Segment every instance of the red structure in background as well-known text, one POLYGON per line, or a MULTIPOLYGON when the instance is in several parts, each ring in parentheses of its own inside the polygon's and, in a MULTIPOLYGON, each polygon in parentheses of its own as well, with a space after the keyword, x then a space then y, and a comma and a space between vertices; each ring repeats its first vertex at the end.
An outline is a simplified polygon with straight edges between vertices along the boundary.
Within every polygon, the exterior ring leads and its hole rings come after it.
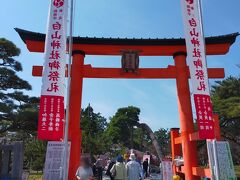
MULTIPOLYGON (((182 155, 184 159, 184 167, 182 172, 185 173, 186 180, 193 180, 197 179, 205 173, 205 175, 209 175, 207 170, 203 170, 198 167, 197 154, 196 139, 192 138, 195 136, 190 93, 188 79, 190 78, 189 69, 186 63, 186 48, 184 39, 133 39, 95 38, 73 37, 73 57, 71 77, 72 79, 70 97, 70 108, 69 141, 71 141, 70 161, 69 172, 69 180, 74 179, 75 173, 79 164, 81 152, 81 141, 80 118, 80 114, 82 95, 83 78, 121 78, 144 79, 176 79, 178 102, 180 121, 181 137, 176 129, 171 131, 172 140, 176 143, 172 144, 173 152, 172 156, 182 155), (139 68, 137 73, 122 73, 122 68, 95 68, 90 65, 84 65, 84 59, 85 55, 117 55, 121 56, 123 50, 129 50, 139 52, 139 56, 172 56, 174 60, 174 65, 170 65, 166 68, 139 68), (182 150, 181 148, 180 143, 182 144, 182 150)), ((206 51, 207 55, 223 55, 227 53, 230 47, 235 41, 238 34, 236 33, 223 36, 212 37, 206 38, 206 51)), ((45 35, 43 34, 17 29, 16 30, 22 39, 30 52, 44 52, 44 47, 45 35)), ((224 78, 224 68, 208 68, 208 72, 209 78, 224 78)), ((42 76, 42 66, 33 66, 33 76, 42 76)))
MULTIPOLYGON (((171 142, 171 147, 172 155, 172 159, 174 159, 179 156, 184 158, 183 153, 184 152, 183 150, 184 142, 185 144, 184 138, 188 138, 190 142, 195 142, 199 140, 199 134, 200 133, 196 132, 185 134, 181 132, 180 134, 179 129, 180 128, 173 128, 170 130, 171 142)), ((192 174, 195 176, 205 177, 212 178, 210 169, 209 168, 205 168, 194 166, 190 169, 192 169, 192 174)), ((213 116, 214 126, 215 133, 214 133, 216 141, 221 139, 219 122, 219 118, 217 114, 214 114, 213 116)), ((180 167, 173 163, 173 170, 175 174, 178 173, 182 173, 186 175, 186 174, 188 170, 185 165, 180 167)), ((185 158, 184 161, 185 163, 185 158)))

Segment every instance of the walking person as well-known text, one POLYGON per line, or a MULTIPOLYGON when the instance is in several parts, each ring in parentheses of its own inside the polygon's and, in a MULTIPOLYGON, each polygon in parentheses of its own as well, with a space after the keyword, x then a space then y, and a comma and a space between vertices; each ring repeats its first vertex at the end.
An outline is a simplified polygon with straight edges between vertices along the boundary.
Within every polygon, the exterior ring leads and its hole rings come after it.
POLYGON ((95 162, 94 162, 92 166, 93 175, 96 180, 98 176, 98 174, 95 162))
POLYGON ((103 161, 100 157, 99 155, 98 158, 95 164, 96 165, 97 175, 98 173, 97 180, 102 180, 103 178, 103 161))
POLYGON ((112 176, 114 179, 115 180, 127 180, 127 175, 126 168, 124 164, 124 160, 122 156, 120 154, 117 158, 117 160, 116 164, 114 164, 110 171, 112 176))
POLYGON ((130 156, 130 160, 126 165, 127 174, 128 180, 139 180, 140 178, 143 179, 142 174, 142 170, 141 166, 137 161, 136 163, 136 158, 135 154, 131 154, 130 156))
POLYGON ((146 177, 148 177, 148 166, 149 168, 148 158, 146 158, 143 163, 143 169, 145 178, 146 177))
POLYGON ((90 163, 88 159, 89 158, 81 158, 81 164, 79 168, 77 170, 76 174, 76 178, 79 180, 92 180, 94 179, 93 174, 92 167, 91 169, 90 163))
POLYGON ((110 177, 110 180, 114 180, 114 178, 111 173, 112 172, 110 172, 115 163, 115 160, 113 159, 111 160, 110 161, 107 168, 106 175, 110 177))

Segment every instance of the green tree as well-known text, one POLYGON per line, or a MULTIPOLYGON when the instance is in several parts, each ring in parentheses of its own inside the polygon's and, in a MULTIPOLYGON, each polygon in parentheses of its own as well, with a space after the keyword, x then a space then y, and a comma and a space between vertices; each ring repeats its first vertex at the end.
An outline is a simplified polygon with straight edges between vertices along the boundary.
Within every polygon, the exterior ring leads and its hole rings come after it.
POLYGON ((214 111, 219 114, 220 119, 221 133, 222 137, 230 142, 233 156, 233 158, 235 162, 239 161, 240 157, 240 130, 239 132, 240 126, 240 78, 234 77, 230 77, 222 81, 217 81, 215 86, 212 87, 211 96, 212 98, 214 111))
POLYGON ((170 145, 171 147, 170 138, 170 131, 168 129, 160 128, 159 130, 154 132, 156 138, 160 146, 161 151, 164 157, 165 156, 170 155, 171 150, 170 145))
POLYGON ((232 139, 233 141, 238 142, 238 139, 240 135, 239 128, 240 130, 240 78, 232 77, 230 77, 225 80, 221 81, 217 81, 217 85, 213 86, 212 91, 212 98, 214 111, 218 113, 220 118, 220 122, 222 133, 225 136, 232 139))
POLYGON ((145 126, 142 126, 140 122, 139 124, 136 129, 135 127, 134 130, 134 135, 133 140, 134 144, 134 148, 140 151, 145 152, 151 152, 156 154, 155 147, 154 148, 153 143, 150 137, 149 131, 146 128, 145 130, 145 126))
POLYGON ((21 63, 15 60, 14 57, 19 56, 20 52, 20 49, 16 47, 17 46, 10 41, 0 37, 0 134, 1 134, 9 130, 16 129, 20 124, 16 124, 16 119, 18 114, 23 112, 17 112, 22 110, 29 106, 30 106, 32 102, 37 101, 37 98, 31 98, 28 96, 23 94, 22 90, 31 90, 31 85, 26 81, 20 78, 16 73, 17 72, 22 71, 21 63))
POLYGON ((99 113, 95 113, 92 107, 89 105, 87 108, 82 110, 81 117, 81 121, 80 123, 82 131, 82 143, 83 151, 86 152, 91 153, 91 155, 99 154, 104 152, 106 147, 106 143, 105 139, 104 132, 107 126, 107 120, 99 113))
POLYGON ((137 127, 138 128, 134 128, 133 144, 135 149, 138 149, 140 151, 145 151, 144 146, 146 136, 146 132, 141 128, 137 127))
POLYGON ((133 148, 133 142, 134 126, 138 125, 139 119, 140 109, 136 107, 132 106, 128 106, 128 107, 121 108, 117 110, 116 114, 111 118, 110 117, 110 122, 106 132, 108 137, 110 138, 110 141, 114 144, 121 144, 129 148, 133 148))
POLYGON ((24 164, 25 168, 32 170, 38 171, 42 171, 44 167, 45 157, 47 145, 47 142, 45 141, 40 141, 34 138, 30 138, 25 144, 24 159, 24 164))

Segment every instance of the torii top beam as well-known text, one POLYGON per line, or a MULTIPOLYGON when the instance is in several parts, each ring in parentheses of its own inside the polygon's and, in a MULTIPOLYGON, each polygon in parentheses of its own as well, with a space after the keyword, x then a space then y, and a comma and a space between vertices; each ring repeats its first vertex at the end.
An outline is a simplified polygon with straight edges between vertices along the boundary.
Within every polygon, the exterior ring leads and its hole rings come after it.
MULTIPOLYGON (((185 39, 180 38, 176 39, 133 39, 109 38, 100 38, 78 37, 73 37, 73 50, 79 50, 84 51, 86 55, 121 55, 122 50, 127 50, 140 51, 139 56, 173 56, 174 53, 179 52, 186 52, 185 39)), ((239 33, 233 33, 233 34, 211 37, 206 37, 206 51, 207 55, 221 55, 226 54, 229 50, 230 46, 234 43, 239 33)), ((27 47, 30 52, 44 52, 45 34, 38 33, 15 28, 15 29, 19 34, 21 38, 25 43, 27 47)))

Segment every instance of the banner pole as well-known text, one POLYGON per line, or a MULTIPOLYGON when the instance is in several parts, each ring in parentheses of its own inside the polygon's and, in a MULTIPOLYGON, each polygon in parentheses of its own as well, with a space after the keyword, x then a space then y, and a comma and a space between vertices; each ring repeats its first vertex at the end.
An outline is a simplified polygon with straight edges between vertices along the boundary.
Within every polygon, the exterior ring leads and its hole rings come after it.
POLYGON ((70 95, 71 75, 72 54, 73 38, 72 39, 73 30, 73 0, 70 0, 70 21, 69 26, 70 24, 69 31, 69 41, 68 46, 69 52, 68 50, 69 55, 68 60, 68 74, 67 89, 66 106, 66 115, 65 122, 64 139, 64 152, 63 163, 64 161, 63 170, 64 173, 63 180, 68 180, 68 163, 70 154, 68 151, 68 138, 69 120, 69 113, 70 95))
MULTIPOLYGON (((204 54, 206 59, 206 63, 205 61, 206 64, 206 68, 207 67, 207 63, 206 52, 206 48, 205 37, 203 25, 203 20, 202 5, 202 1, 201 0, 197 0, 198 6, 199 16, 200 24, 200 28, 203 38, 204 45, 204 49, 202 50, 204 50, 204 54)), ((209 85, 209 79, 207 80, 208 82, 209 85)))

